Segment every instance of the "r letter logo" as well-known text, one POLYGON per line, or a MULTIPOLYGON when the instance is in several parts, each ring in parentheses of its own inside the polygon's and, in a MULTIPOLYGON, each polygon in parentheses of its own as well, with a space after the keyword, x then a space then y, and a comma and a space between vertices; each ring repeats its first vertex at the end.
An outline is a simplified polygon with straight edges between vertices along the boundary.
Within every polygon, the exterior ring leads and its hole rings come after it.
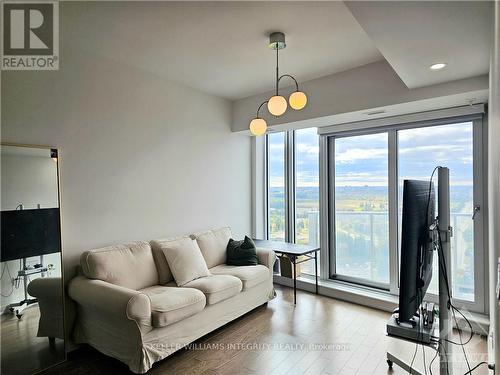
POLYGON ((2 70, 59 70, 59 64, 59 15, 57 2, 37 2, 29 3, 17 2, 3 2, 2 7, 3 34, 2 65, 2 70))

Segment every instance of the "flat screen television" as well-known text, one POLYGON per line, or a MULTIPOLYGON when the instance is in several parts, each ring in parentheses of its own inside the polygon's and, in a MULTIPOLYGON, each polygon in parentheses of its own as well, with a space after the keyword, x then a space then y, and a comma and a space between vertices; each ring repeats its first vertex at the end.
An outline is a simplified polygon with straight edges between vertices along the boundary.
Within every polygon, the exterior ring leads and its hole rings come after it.
POLYGON ((1 262, 18 259, 59 252, 61 251, 60 216, 59 208, 49 208, 45 209, 32 209, 5 211, 1 211, 1 245, 0 254, 1 262))
POLYGON ((409 180, 404 180, 403 193, 403 202, 400 262, 400 277, 399 314, 398 318, 400 322, 411 322, 424 297, 432 277, 433 253, 433 240, 430 228, 435 219, 435 195, 434 186, 427 181, 409 180))

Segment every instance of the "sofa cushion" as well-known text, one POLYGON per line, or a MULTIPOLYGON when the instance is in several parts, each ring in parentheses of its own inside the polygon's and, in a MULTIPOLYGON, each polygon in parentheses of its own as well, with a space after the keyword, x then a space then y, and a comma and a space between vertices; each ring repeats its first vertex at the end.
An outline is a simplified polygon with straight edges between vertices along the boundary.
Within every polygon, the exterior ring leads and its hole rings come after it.
POLYGON ((184 285, 186 287, 198 289, 204 293, 206 297, 208 305, 212 305, 238 294, 242 289, 242 284, 241 280, 233 276, 227 275, 213 275, 201 278, 192 281, 184 285))
POLYGON ((191 288, 168 287, 162 286, 153 286, 140 290, 150 297, 151 305, 152 323, 153 327, 163 327, 172 324, 195 314, 203 310, 206 304, 206 299, 204 294, 199 290, 191 288))
POLYGON ((182 286, 187 283, 198 278, 210 275, 207 266, 196 241, 188 237, 184 237, 176 240, 167 242, 162 244, 162 249, 177 285, 182 286))
POLYGON ((236 277, 242 281, 243 290, 246 290, 255 286, 269 279, 270 275, 270 271, 267 267, 263 265, 243 266, 234 266, 228 265, 222 264, 224 265, 219 265, 210 269, 211 274, 216 275, 230 275, 236 277))
POLYGON ((187 236, 183 236, 181 237, 170 238, 164 239, 159 239, 150 241, 154 259, 157 267, 159 278, 159 284, 164 285, 172 281, 173 281, 173 276, 165 256, 162 249, 167 246, 169 242, 176 241, 182 238, 190 238, 187 236))
POLYGON ((196 240, 200 248, 207 265, 210 268, 226 262, 226 251, 228 242, 232 235, 229 227, 224 227, 219 229, 196 233, 192 235, 192 238, 196 240))
POLYGON ((137 290, 158 284, 158 274, 149 243, 141 241, 125 244, 115 245, 93 250, 86 251, 81 255, 80 260, 83 273, 87 278, 100 280, 131 289, 137 290))

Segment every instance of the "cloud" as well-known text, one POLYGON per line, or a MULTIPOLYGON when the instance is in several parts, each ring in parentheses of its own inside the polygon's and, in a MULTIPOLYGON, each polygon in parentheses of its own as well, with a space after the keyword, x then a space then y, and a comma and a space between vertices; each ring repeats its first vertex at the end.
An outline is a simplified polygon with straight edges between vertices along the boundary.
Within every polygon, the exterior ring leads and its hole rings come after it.
POLYGON ((388 150, 381 148, 351 148, 341 152, 336 153, 335 157, 336 163, 344 163, 351 164, 363 160, 383 159, 383 158, 387 159, 388 155, 388 150))
POLYGON ((470 138, 472 134, 472 122, 462 123, 430 127, 426 127, 411 129, 407 129, 398 131, 398 142, 403 142, 414 141, 421 142, 425 140, 432 140, 434 143, 438 140, 449 141, 451 138, 455 143, 457 135, 465 136, 465 138, 470 138))
POLYGON ((270 179, 269 183, 270 187, 283 187, 284 185, 284 177, 282 176, 271 176, 270 179))
POLYGON ((388 186, 388 179, 387 174, 381 173, 378 171, 374 171, 372 172, 349 172, 335 177, 335 182, 336 186, 388 186))
POLYGON ((301 154, 306 154, 315 155, 315 156, 319 154, 319 145, 308 144, 304 143, 299 143, 297 144, 296 145, 296 152, 301 154))
POLYGON ((269 143, 269 146, 268 146, 271 151, 282 150, 284 150, 284 144, 282 143, 269 143))
POLYGON ((314 170, 310 171, 297 171, 296 182, 297 186, 300 187, 318 187, 319 185, 319 170, 314 170))
MULTIPOLYGON (((473 159, 472 152, 472 123, 455 124, 404 130, 398 131, 398 172, 401 178, 415 178, 427 180, 435 165, 443 165, 450 168, 450 177, 455 185, 471 184, 473 159)), ((375 134, 341 138, 336 140, 335 166, 335 172, 337 184, 343 186, 387 186, 388 151, 387 133, 375 134)), ((296 132, 296 154, 297 186, 318 186, 319 164, 319 154, 318 137, 315 129, 304 129, 296 132)), ((270 138, 270 170, 271 186, 283 186, 284 141, 283 137, 274 136, 270 138)))
POLYGON ((400 155, 401 154, 408 154, 413 153, 425 155, 429 155, 430 152, 437 153, 443 153, 447 155, 451 153, 465 153, 471 149, 470 147, 457 145, 445 145, 447 146, 439 145, 423 145, 421 146, 400 147, 398 151, 400 155))

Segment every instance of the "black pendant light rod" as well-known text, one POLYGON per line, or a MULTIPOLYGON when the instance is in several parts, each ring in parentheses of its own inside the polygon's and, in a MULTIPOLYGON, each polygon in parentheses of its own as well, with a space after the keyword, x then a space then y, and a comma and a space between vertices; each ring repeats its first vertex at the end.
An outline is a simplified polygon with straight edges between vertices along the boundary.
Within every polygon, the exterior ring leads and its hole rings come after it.
POLYGON ((268 103, 268 100, 264 101, 263 104, 262 102, 258 108, 256 116, 256 118, 259 118, 259 112, 261 108, 263 105, 268 103))
POLYGON ((276 96, 280 95, 279 94, 279 48, 276 48, 276 96))
POLYGON ((296 87, 296 91, 299 91, 298 83, 296 79, 292 76, 288 74, 284 74, 280 76, 279 75, 279 48, 276 48, 276 96, 280 95, 279 94, 279 83, 282 78, 287 77, 291 78, 294 82, 296 87))
POLYGON ((278 83, 282 78, 287 77, 291 78, 294 82, 296 87, 296 91, 299 91, 299 88, 297 80, 292 76, 288 74, 285 74, 281 75, 278 79, 278 83))

